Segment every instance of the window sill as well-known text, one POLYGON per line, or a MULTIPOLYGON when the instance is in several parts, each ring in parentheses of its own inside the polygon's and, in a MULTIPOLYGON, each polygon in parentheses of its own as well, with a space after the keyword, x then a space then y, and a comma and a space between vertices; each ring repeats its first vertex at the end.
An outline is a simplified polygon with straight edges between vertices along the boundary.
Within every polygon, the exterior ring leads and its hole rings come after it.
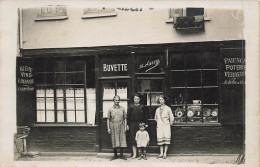
POLYGON ((75 124, 71 123, 56 123, 58 124, 52 123, 35 123, 37 124, 33 124, 32 127, 96 127, 99 125, 94 125, 83 123, 73 123, 75 124))

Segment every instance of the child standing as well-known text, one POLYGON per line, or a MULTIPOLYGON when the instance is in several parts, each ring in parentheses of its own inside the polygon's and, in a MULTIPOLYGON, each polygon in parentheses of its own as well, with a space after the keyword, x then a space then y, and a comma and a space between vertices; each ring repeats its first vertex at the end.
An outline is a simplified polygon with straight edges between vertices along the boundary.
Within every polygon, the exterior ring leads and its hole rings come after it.
POLYGON ((146 151, 146 146, 147 146, 150 139, 149 140, 149 135, 147 131, 145 131, 145 128, 148 126, 144 124, 146 123, 140 123, 139 125, 139 129, 136 134, 136 139, 135 137, 136 141, 139 155, 139 158, 137 159, 141 160, 142 156, 145 160, 147 160, 146 151))

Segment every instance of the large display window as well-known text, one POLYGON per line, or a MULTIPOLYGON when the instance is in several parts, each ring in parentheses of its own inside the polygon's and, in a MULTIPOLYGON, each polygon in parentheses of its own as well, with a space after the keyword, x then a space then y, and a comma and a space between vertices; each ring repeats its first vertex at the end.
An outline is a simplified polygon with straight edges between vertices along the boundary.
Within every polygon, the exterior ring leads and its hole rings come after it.
POLYGON ((88 115, 95 115, 96 102, 95 83, 94 62, 94 58, 83 59, 67 59, 58 58, 54 59, 37 59, 35 64, 36 70, 35 69, 36 92, 36 123, 87 123, 94 124, 94 120, 90 118, 91 119, 86 119, 88 115), (88 110, 89 114, 86 114, 88 110))
POLYGON ((170 78, 171 100, 171 106, 175 116, 175 122, 190 123, 218 123, 219 101, 219 85, 218 78, 219 72, 218 57, 216 53, 212 53, 200 53, 178 54, 170 54, 170 78))

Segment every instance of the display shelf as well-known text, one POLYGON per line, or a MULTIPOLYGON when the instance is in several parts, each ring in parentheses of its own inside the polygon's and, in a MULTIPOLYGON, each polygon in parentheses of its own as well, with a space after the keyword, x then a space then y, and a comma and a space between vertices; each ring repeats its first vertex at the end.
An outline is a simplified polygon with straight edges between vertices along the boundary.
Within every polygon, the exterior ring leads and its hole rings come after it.
POLYGON ((220 104, 203 104, 203 106, 213 106, 218 105, 220 104))
POLYGON ((187 87, 169 87, 172 89, 178 89, 183 88, 183 89, 187 87))
POLYGON ((169 70, 172 72, 184 72, 186 70, 169 70))
POLYGON ((172 104, 171 106, 173 107, 184 106, 186 105, 184 104, 172 104))
POLYGON ((203 86, 203 88, 218 88, 218 86, 203 86))

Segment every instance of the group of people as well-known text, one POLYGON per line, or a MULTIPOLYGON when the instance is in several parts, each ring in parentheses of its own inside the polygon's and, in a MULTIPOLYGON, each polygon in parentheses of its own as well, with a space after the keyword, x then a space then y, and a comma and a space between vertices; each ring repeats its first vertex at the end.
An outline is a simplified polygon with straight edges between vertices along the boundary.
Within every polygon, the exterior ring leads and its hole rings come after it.
MULTIPOLYGON (((140 104, 140 98, 138 95, 134 95, 134 103, 129 105, 127 114, 123 106, 119 105, 120 101, 120 97, 117 95, 113 97, 114 104, 108 111, 107 128, 108 132, 111 136, 112 145, 114 152, 114 156, 110 159, 113 160, 119 158, 126 160, 127 159, 123 154, 123 148, 127 147, 126 138, 126 131, 129 130, 130 132, 130 140, 132 147, 133 154, 131 158, 147 159, 146 152, 146 148, 149 143, 149 133, 144 129, 149 126, 147 124, 147 115, 142 104, 140 104), (120 157, 117 156, 117 149, 120 149, 120 157)), ((171 125, 173 124, 174 118, 170 107, 165 104, 166 97, 161 95, 158 99, 160 106, 156 110, 154 119, 157 123, 157 143, 160 147, 160 153, 157 158, 167 159, 167 154, 168 148, 171 141, 171 125)))

